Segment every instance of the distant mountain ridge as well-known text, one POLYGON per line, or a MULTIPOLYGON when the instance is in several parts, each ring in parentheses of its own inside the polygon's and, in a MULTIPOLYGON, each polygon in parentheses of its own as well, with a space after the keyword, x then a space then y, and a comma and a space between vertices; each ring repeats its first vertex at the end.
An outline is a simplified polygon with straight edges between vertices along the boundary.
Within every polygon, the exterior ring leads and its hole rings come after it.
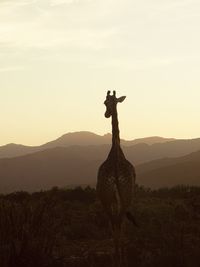
MULTIPOLYGON (((51 148, 59 147, 80 146, 88 146, 92 145, 97 146, 102 145, 111 144, 111 140, 112 136, 111 134, 106 134, 102 136, 100 135, 95 134, 91 132, 83 131, 79 132, 77 132, 69 133, 65 134, 57 139, 44 144, 40 146, 26 146, 19 144, 9 144, 2 146, 0 146, 0 158, 8 158, 20 156, 51 148)), ((121 141, 122 145, 126 146, 130 146, 141 143, 150 144, 150 145, 156 143, 162 143, 174 140, 175 139, 170 138, 154 137, 146 137, 148 138, 134 139, 136 140, 127 141, 123 139, 121 141)))
MULTIPOLYGON (((53 141, 47 143, 43 145, 43 147, 48 148, 59 146, 65 147, 73 145, 85 146, 86 145, 99 145, 110 144, 112 139, 112 134, 108 133, 104 135, 103 136, 92 133, 93 132, 81 131, 83 132, 78 132, 68 133, 64 135, 53 141)), ((174 140, 176 139, 171 138, 165 138, 157 136, 152 136, 154 137, 149 137, 136 139, 132 140, 127 140, 121 139, 121 144, 125 146, 129 146, 141 143, 149 144, 150 145, 156 143, 162 143, 174 140)))
MULTIPOLYGON (((31 147, 20 145, 10 144, 0 147, 0 157, 4 156, 4 158, 0 158, 0 193, 7 193, 20 190, 33 191, 48 189, 54 186, 64 187, 72 185, 88 184, 93 185, 96 183, 96 177, 98 168, 102 162, 106 159, 111 146, 111 134, 100 136, 87 132, 80 132, 67 134, 53 141, 37 147, 31 147), (13 157, 14 153, 17 156, 13 157)), ((177 140, 165 139, 158 137, 152 137, 148 138, 144 138, 131 141, 122 140, 123 150, 127 159, 136 166, 137 180, 138 184, 147 186, 153 188, 181 184, 200 185, 200 138, 188 140, 177 140)))
POLYGON ((34 147, 17 144, 11 143, 3 146, 0 146, 0 158, 10 158, 25 155, 30 153, 34 153, 35 152, 40 151, 40 147, 34 147))
MULTIPOLYGON (((0 159, 0 193, 7 193, 20 190, 33 191, 48 189, 54 186, 65 187, 71 185, 75 185, 86 184, 95 185, 98 167, 107 157, 110 145, 103 145, 99 146, 80 146, 60 147, 52 148, 19 157, 0 159)), ((146 150, 140 151, 141 147, 149 148, 153 148, 158 144, 150 145, 139 144, 129 147, 124 147, 124 152, 128 160, 136 166, 137 179, 136 180, 139 185, 144 185, 153 188, 183 184, 200 185, 200 151, 184 156, 175 158, 166 158, 149 161, 154 157, 158 156, 155 149, 154 154, 146 154, 146 150), (145 158, 148 163, 138 164, 142 161, 143 163, 145 158)), ((162 153, 166 152, 163 149, 162 153)))
POLYGON ((54 186, 65 187, 69 185, 94 184, 96 175, 97 168, 101 161, 100 158, 106 155, 106 148, 104 151, 104 155, 101 155, 102 151, 100 151, 100 155, 96 155, 96 147, 92 146, 88 147, 71 147, 66 148, 62 147, 53 148, 18 157, 0 159, 0 193, 6 193, 23 190, 28 191, 36 191, 50 188, 54 186))
POLYGON ((138 183, 147 187, 155 188, 166 187, 172 187, 180 184, 193 186, 200 186, 200 151, 197 151, 185 156, 180 157, 176 158, 167 158, 156 160, 142 164, 137 167, 137 173, 138 183))

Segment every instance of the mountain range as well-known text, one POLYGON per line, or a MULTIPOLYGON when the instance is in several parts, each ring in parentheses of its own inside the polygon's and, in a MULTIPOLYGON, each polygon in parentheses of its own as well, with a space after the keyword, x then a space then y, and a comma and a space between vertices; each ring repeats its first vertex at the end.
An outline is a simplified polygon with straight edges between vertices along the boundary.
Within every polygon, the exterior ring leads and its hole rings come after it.
MULTIPOLYGON (((87 132, 80 132, 78 133, 71 133, 64 135, 56 140, 37 147, 31 147, 19 145, 9 145, 0 147, 0 153, 2 157, 4 152, 4 158, 0 158, 0 193, 6 193, 20 190, 33 191, 48 189, 54 186, 64 187, 67 186, 82 185, 86 184, 95 185, 97 172, 99 166, 106 158, 110 148, 111 138, 110 134, 102 136, 87 132), (13 157, 14 154, 18 156, 13 157)), ((183 140, 167 139, 156 137, 151 137, 130 141, 122 140, 123 149, 127 159, 136 166, 137 180, 138 184, 153 188, 156 188, 165 186, 170 187, 179 184, 183 184, 200 185, 200 139, 183 140)))
MULTIPOLYGON (((91 132, 83 131, 79 132, 68 133, 62 136, 57 139, 44 144, 39 146, 27 146, 19 144, 13 144, 13 143, 2 146, 0 146, 0 158, 8 158, 25 155, 27 154, 45 150, 46 149, 58 147, 81 146, 92 146, 90 145, 96 146, 108 144, 112 143, 111 142, 112 135, 108 133, 108 134, 103 135, 103 136, 95 134, 91 132)), ((176 140, 172 138, 165 138, 154 136, 155 137, 151 137, 136 139, 128 141, 123 139, 121 140, 121 144, 125 146, 130 146, 135 145, 141 143, 147 144, 149 145, 157 143, 163 143, 169 141, 176 140)))
POLYGON ((177 185, 181 185, 200 186, 200 151, 191 153, 185 156, 174 158, 166 158, 153 161, 141 164, 137 167, 137 173, 138 183, 146 187, 155 188, 168 187, 172 187, 177 185))

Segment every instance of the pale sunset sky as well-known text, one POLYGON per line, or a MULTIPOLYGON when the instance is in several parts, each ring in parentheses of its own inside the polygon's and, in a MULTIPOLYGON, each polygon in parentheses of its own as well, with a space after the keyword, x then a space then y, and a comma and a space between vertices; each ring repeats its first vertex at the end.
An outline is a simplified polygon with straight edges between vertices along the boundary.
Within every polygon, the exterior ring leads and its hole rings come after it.
POLYGON ((200 0, 64 0, 0 0, 0 145, 11 143, 19 143, 27 145, 38 145, 54 139, 68 132, 81 131, 91 131, 102 135, 111 131, 110 120, 104 118, 105 107, 103 103, 108 89, 117 91, 118 96, 126 95, 127 99, 118 106, 121 137, 131 139, 149 136, 157 136, 181 138, 191 138, 200 137, 200 0))

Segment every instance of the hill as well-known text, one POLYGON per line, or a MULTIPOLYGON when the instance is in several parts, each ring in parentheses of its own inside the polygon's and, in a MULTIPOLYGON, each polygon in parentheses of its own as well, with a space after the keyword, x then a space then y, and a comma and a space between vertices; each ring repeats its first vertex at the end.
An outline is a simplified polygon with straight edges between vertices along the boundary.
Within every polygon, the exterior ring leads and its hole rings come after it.
MULTIPOLYGON (((47 191, 30 193, 24 192, 17 192, 6 195, 0 195, 0 267, 16 267, 21 266, 36 267, 87 267, 109 267, 114 266, 113 260, 113 246, 108 219, 97 198, 96 191, 90 187, 70 189, 59 189, 55 187, 47 191)), ((130 211, 134 214, 139 227, 135 227, 125 219, 125 229, 123 233, 126 262, 126 266, 143 267, 176 267, 198 267, 200 262, 199 256, 200 238, 200 229, 199 225, 200 213, 200 187, 186 187, 182 186, 170 189, 160 190, 147 190, 140 187, 136 188, 137 197, 130 207, 130 211)))
MULTIPOLYGON (((39 146, 26 146, 18 144, 10 144, 2 146, 0 146, 0 158, 8 158, 20 156, 51 148, 59 147, 80 146, 91 146, 89 145, 98 146, 103 145, 107 144, 107 145, 111 143, 111 138, 112 138, 111 134, 106 134, 102 136, 90 132, 84 131, 80 132, 68 133, 62 136, 57 139, 39 146)), ((122 145, 127 146, 131 146, 142 143, 151 145, 152 144, 159 143, 163 143, 168 141, 172 141, 173 139, 164 138, 160 137, 149 137, 145 138, 137 139, 129 141, 125 140, 121 140, 122 145)))
POLYGON ((100 163, 100 158, 105 157, 107 149, 101 149, 97 155, 96 147, 91 146, 89 147, 77 147, 61 148, 63 147, 54 148, 18 157, 5 159, 0 159, 0 193, 5 193, 22 190, 33 191, 50 188, 54 186, 64 187, 72 185, 89 184, 94 184, 96 177, 96 173, 98 166, 100 163))
POLYGON ((37 151, 40 151, 40 147, 25 146, 23 145, 11 143, 12 144, 3 145, 5 146, 0 146, 0 158, 10 158, 25 155, 31 153, 33 153, 37 151))
MULTIPOLYGON (((0 193, 6 193, 19 190, 35 191, 43 189, 48 189, 54 186, 64 187, 87 184, 94 185, 96 184, 97 171, 101 163, 106 159, 110 146, 106 145, 101 146, 83 146, 59 147, 37 152, 19 157, 4 159, 0 159, 0 193)), ((200 185, 200 152, 195 152, 189 155, 176 158, 167 158, 156 160, 141 164, 137 164, 141 161, 137 157, 136 146, 124 147, 124 151, 128 160, 136 165, 137 179, 137 183, 140 185, 144 185, 152 188, 169 187, 180 184, 200 185)))
POLYGON ((200 151, 181 157, 175 158, 168 158, 157 160, 139 165, 137 168, 137 182, 141 185, 148 187, 154 188, 167 187, 171 187, 182 184, 183 185, 200 186, 200 151))

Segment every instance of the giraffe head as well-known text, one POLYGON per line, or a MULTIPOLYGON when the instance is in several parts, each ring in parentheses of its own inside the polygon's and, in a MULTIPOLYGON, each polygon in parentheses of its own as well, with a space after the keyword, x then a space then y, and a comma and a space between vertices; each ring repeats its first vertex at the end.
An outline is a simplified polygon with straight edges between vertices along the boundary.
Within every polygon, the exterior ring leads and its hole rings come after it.
POLYGON ((124 96, 117 98, 116 95, 116 91, 113 91, 113 95, 110 95, 110 91, 108 91, 107 94, 106 101, 105 99, 104 103, 106 107, 105 117, 108 118, 112 116, 114 111, 116 111, 116 108, 117 104, 123 102, 125 100, 126 96, 124 96))

